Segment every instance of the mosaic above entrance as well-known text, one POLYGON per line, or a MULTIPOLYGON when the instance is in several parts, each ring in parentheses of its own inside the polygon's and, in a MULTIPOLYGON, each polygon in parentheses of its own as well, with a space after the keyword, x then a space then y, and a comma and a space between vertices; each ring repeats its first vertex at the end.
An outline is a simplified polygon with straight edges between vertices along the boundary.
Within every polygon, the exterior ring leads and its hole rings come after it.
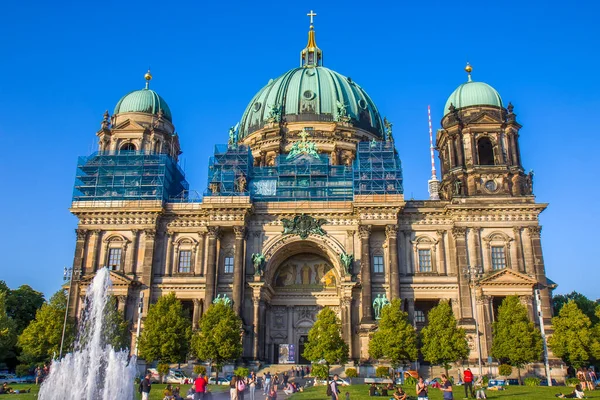
POLYGON ((283 262, 277 271, 274 279, 275 287, 286 290, 317 291, 336 288, 336 277, 334 271, 333 266, 321 257, 310 254, 300 254, 292 257, 283 262))

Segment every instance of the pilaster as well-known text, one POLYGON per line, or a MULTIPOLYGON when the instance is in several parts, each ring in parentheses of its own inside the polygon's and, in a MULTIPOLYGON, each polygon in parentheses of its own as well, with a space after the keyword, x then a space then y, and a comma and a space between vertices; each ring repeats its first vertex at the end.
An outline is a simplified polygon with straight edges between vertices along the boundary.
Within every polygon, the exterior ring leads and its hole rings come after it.
POLYGON ((437 272, 441 275, 446 275, 447 273, 445 249, 445 242, 444 238, 445 230, 439 230, 437 231, 439 251, 438 264, 438 268, 437 272))
POLYGON ((204 312, 205 312, 214 299, 216 278, 217 244, 221 232, 219 227, 209 226, 208 229, 207 269, 206 272, 206 284, 204 304, 206 305, 204 312))
POLYGON ((367 322, 372 321, 372 303, 371 276, 370 257, 369 240, 371 232, 371 225, 363 225, 359 227, 359 233, 361 241, 361 289, 362 321, 367 322))
POLYGON ((390 291, 392 300, 400 297, 399 271, 398 264, 397 238, 398 225, 387 225, 385 230, 388 243, 389 257, 389 267, 391 272, 390 277, 390 291))
POLYGON ((473 319, 471 300, 471 293, 468 280, 464 275, 467 265, 466 229, 463 227, 454 227, 452 230, 452 234, 454 238, 456 253, 456 265, 458 270, 459 296, 460 303, 461 319, 473 319))
POLYGON ((234 263, 233 286, 233 308, 240 317, 242 316, 243 282, 245 277, 243 269, 244 261, 244 240, 246 232, 245 226, 235 226, 234 229, 235 238, 234 251, 234 263))

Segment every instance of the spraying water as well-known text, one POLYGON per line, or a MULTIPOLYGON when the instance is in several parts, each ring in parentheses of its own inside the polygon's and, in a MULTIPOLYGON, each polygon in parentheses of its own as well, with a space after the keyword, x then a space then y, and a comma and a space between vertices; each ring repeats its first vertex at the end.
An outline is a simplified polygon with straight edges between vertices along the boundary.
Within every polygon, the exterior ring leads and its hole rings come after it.
POLYGON ((99 270, 88 288, 85 300, 85 309, 78 327, 78 335, 73 352, 68 354, 61 360, 54 360, 51 366, 49 375, 40 388, 39 400, 134 400, 134 381, 136 374, 136 356, 129 358, 129 350, 117 351, 106 341, 114 327, 108 325, 105 320, 112 290, 112 285, 108 269, 104 268, 99 270))

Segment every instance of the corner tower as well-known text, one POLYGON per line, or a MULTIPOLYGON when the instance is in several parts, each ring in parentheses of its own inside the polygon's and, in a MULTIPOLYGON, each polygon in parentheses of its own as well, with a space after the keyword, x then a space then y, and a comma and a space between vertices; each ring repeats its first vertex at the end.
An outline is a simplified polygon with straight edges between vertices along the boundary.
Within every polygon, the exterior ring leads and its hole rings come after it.
POLYGON ((468 63, 465 69, 468 75, 467 81, 459 86, 448 98, 444 111, 444 116, 441 122, 442 128, 437 132, 436 143, 439 153, 442 177, 440 188, 440 197, 445 200, 465 196, 502 196, 521 197, 532 196, 532 174, 526 175, 522 166, 518 140, 521 126, 516 120, 512 104, 504 107, 500 94, 492 87, 486 83, 473 81, 471 76, 472 68, 468 63))

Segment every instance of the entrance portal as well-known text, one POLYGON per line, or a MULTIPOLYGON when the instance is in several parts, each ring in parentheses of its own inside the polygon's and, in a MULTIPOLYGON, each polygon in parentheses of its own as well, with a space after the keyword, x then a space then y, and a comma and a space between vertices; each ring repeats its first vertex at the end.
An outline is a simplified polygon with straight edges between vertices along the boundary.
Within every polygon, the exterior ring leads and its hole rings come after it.
POLYGON ((310 361, 303 357, 305 346, 308 341, 308 337, 307 335, 303 335, 299 337, 298 350, 298 354, 297 359, 298 359, 297 363, 300 364, 310 364, 310 361))

